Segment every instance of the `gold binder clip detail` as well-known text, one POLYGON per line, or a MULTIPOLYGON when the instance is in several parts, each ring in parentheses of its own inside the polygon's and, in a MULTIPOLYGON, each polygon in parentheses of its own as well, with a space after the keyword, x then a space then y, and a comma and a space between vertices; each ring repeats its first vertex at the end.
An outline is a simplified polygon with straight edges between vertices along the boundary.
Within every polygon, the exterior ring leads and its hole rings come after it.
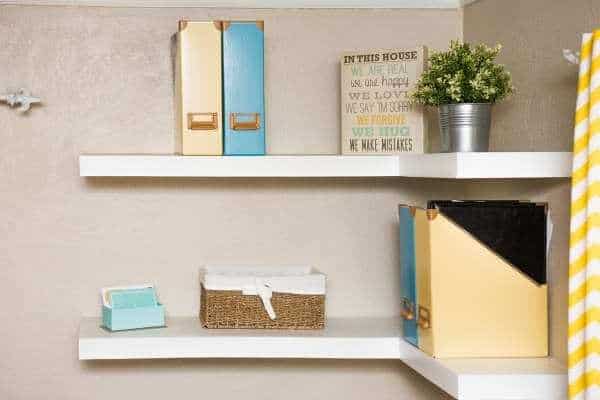
POLYGON ((230 123, 231 129, 238 131, 257 130, 260 128, 260 113, 230 113, 230 123), (250 120, 246 121, 239 121, 237 117, 250 118, 250 120))
POLYGON ((408 320, 413 320, 414 318, 414 303, 413 303, 408 299, 403 297, 402 299, 401 316, 403 319, 408 320))
POLYGON ((424 307, 420 306, 419 305, 418 312, 418 317, 417 322, 418 326, 422 329, 428 329, 431 327, 430 318, 430 313, 428 309, 424 307))
POLYGON ((218 113, 188 113, 188 129, 193 130, 216 130, 218 127, 218 113))

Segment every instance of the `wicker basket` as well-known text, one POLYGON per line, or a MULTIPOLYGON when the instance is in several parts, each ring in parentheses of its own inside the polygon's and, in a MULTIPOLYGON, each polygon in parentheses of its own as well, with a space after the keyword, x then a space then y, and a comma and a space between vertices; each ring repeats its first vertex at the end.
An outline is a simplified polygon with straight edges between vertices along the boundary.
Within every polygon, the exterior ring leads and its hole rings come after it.
MULTIPOLYGON (((209 328, 279 329, 322 329, 325 325, 325 312, 324 275, 312 271, 307 275, 272 275, 263 272, 256 275, 257 267, 240 267, 236 275, 221 274, 219 278, 235 276, 233 283, 229 280, 226 285, 222 279, 215 284, 216 280, 203 278, 201 285, 201 296, 200 319, 204 327, 209 328), (313 284, 311 290, 302 287, 308 278, 313 284), (322 282, 322 295, 320 289, 314 287, 314 282, 322 282), (245 290, 231 290, 237 286, 243 286, 245 290), (214 287, 227 287, 227 290, 215 290, 214 287), (261 290, 268 287, 267 297, 261 290), (240 271, 249 270, 242 275, 240 271), (297 291, 294 285, 298 282, 297 291), (301 293, 289 293, 295 291, 301 293)), ((212 270, 207 273, 213 277, 219 269, 211 266, 212 270)), ((290 267, 285 267, 288 273, 290 267)), ((231 272, 231 266, 227 271, 231 272)), ((274 271, 269 269, 270 274, 274 271)))

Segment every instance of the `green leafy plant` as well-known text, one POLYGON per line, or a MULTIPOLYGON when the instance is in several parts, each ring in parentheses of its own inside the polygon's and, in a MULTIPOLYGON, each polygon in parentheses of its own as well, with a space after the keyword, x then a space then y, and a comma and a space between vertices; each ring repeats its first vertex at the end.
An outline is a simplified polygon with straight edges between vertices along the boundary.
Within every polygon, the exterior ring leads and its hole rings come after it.
POLYGON ((511 81, 511 77, 504 65, 497 64, 495 60, 501 49, 501 44, 491 48, 482 44, 474 46, 456 41, 452 41, 448 52, 433 52, 429 58, 429 67, 422 75, 416 86, 415 90, 411 95, 413 101, 423 105, 436 106, 444 104, 467 103, 494 103, 508 97, 514 90, 511 81))

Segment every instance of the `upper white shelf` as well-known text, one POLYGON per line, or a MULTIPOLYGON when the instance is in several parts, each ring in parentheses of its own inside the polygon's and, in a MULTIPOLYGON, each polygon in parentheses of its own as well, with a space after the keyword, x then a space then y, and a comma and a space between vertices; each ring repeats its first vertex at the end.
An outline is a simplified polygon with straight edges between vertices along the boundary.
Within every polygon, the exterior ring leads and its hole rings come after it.
POLYGON ((426 8, 449 9, 461 8, 478 0, 227 0, 223 1, 217 0, 0 0, 0 4, 35 5, 59 5, 82 6, 129 7, 210 7, 233 8, 273 8, 277 9, 286 8, 426 8))
POLYGON ((85 318, 81 321, 79 336, 79 360, 123 359, 206 358, 282 358, 345 359, 399 359, 458 400, 491 399, 524 399, 557 400, 566 398, 567 380, 565 368, 555 360, 548 358, 516 359, 455 359, 441 360, 430 357, 401 339, 400 318, 377 319, 373 318, 362 318, 328 319, 326 329, 316 331, 238 330, 211 330, 202 328, 197 317, 181 317, 167 319, 168 328, 128 331, 111 333, 101 328, 99 318, 85 318))
POLYGON ((565 178, 570 176, 572 156, 570 152, 490 152, 488 153, 450 153, 410 154, 395 156, 366 156, 317 155, 295 156, 227 156, 221 157, 203 156, 147 155, 83 155, 79 156, 80 176, 89 177, 299 177, 405 177, 467 179, 532 178, 565 178))

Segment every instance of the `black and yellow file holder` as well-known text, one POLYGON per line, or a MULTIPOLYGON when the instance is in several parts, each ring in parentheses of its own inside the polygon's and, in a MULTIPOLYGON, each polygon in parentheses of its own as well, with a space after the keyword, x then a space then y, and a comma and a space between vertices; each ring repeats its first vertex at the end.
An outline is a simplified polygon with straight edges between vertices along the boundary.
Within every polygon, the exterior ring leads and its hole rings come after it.
POLYGON ((401 272, 403 337, 429 355, 439 358, 466 357, 542 357, 548 355, 548 328, 546 266, 547 242, 547 205, 516 201, 430 201, 427 209, 403 205, 399 206, 400 228, 401 272))

